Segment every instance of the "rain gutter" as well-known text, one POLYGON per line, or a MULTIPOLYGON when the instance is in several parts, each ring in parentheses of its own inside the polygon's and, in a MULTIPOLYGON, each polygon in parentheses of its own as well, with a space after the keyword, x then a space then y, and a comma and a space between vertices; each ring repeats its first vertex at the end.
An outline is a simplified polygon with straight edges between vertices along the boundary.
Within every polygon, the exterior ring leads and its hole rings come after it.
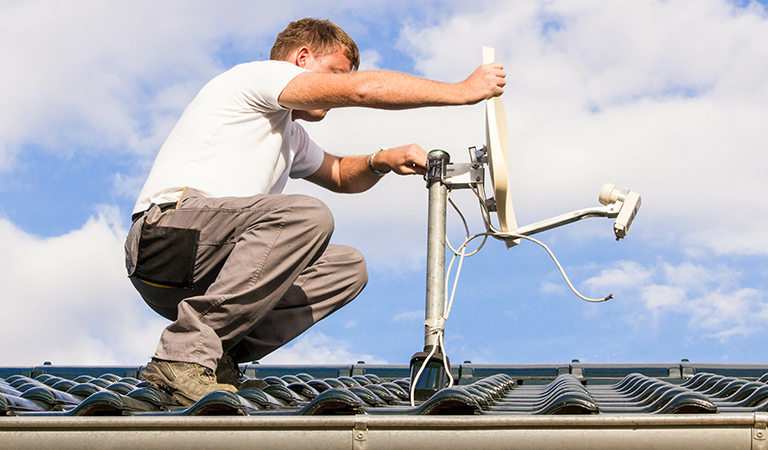
POLYGON ((639 415, 543 416, 383 416, 361 414, 352 416, 261 416, 176 417, 162 416, 77 417, 0 417, 0 448, 73 449, 170 449, 215 448, 219 450, 257 447, 261 449, 352 449, 359 450, 398 449, 441 450, 478 448, 487 450, 515 448, 538 449, 562 448, 577 449, 697 449, 768 450, 768 413, 761 413, 661 416, 639 415))

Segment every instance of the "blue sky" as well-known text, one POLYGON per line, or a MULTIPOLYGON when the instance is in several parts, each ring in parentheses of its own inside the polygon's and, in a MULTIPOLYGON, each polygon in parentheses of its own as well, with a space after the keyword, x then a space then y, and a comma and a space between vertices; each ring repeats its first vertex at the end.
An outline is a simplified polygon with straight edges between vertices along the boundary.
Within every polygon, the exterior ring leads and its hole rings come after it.
MULTIPOLYGON (((503 100, 509 117, 512 196, 520 225, 596 204, 601 185, 610 182, 643 194, 643 207, 627 239, 614 242, 609 219, 592 219, 538 236, 553 249, 576 286, 589 296, 616 295, 609 303, 587 304, 570 293, 545 251, 527 242, 509 250, 495 240, 464 263, 456 299, 446 330, 446 343, 451 360, 484 363, 638 362, 765 362, 761 344, 768 336, 768 237, 768 207, 764 199, 768 110, 768 17, 765 2, 712 0, 642 1, 522 1, 514 2, 389 2, 282 2, 279 9, 267 2, 133 2, 124 5, 99 2, 0 1, 0 148, 0 297, 5 311, 0 364, 141 364, 147 361, 166 322, 146 308, 124 275, 121 249, 135 198, 160 146, 183 109, 207 80, 237 63, 265 58, 275 36, 289 21, 303 16, 328 17, 346 29, 361 47, 364 69, 396 70, 451 82, 463 80, 480 62, 480 46, 492 46, 509 75, 503 100)), ((338 223, 334 241, 360 247, 367 259, 372 281, 358 299, 264 362, 342 363, 359 361, 405 364, 423 344, 427 190, 422 179, 389 176, 368 193, 352 196, 333 195, 302 181, 291 182, 286 191, 313 194, 330 204, 338 223)), ((482 105, 401 112, 344 109, 331 112, 324 122, 306 126, 315 140, 332 154, 358 154, 410 142, 450 151, 455 161, 467 161, 467 147, 484 144, 482 105)), ((457 200, 477 233, 481 230, 478 210, 469 196, 458 193, 457 200)), ((462 240, 459 218, 448 214, 451 242, 462 240)))

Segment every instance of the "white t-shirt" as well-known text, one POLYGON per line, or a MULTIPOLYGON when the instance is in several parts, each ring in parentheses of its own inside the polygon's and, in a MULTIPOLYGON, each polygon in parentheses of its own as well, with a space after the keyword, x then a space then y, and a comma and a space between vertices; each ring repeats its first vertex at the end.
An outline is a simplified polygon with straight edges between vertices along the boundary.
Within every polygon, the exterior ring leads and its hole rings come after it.
POLYGON ((158 204, 177 201, 185 187, 189 186, 210 197, 245 196, 281 193, 288 178, 303 178, 316 172, 323 160, 323 150, 312 141, 305 130, 291 119, 291 110, 281 107, 277 100, 284 87, 296 76, 306 70, 287 62, 277 61, 264 61, 238 65, 210 81, 186 109, 159 152, 134 208, 134 213, 146 210, 152 202, 158 204))

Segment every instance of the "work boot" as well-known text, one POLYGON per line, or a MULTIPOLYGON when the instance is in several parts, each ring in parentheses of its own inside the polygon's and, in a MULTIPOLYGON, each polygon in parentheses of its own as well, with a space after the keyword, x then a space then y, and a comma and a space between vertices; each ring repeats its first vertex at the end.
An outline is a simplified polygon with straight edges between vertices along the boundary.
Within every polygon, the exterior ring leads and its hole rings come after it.
POLYGON ((233 385, 217 383, 216 377, 211 369, 195 363, 168 361, 153 358, 142 374, 143 379, 154 386, 171 393, 178 402, 185 406, 190 406, 209 393, 216 391, 228 391, 236 394, 237 390, 233 385))
POLYGON ((253 389, 262 389, 268 386, 268 383, 259 379, 247 379, 239 369, 239 367, 227 352, 225 352, 219 362, 216 371, 216 377, 218 382, 235 386, 238 390, 253 389))

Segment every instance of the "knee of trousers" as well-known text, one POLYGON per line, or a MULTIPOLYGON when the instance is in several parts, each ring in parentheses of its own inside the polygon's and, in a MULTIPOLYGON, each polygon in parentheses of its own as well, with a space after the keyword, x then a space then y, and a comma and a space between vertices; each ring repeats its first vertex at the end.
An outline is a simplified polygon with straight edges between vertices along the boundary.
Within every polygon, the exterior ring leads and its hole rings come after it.
POLYGON ((354 248, 349 247, 350 275, 350 285, 352 289, 359 293, 366 286, 369 279, 369 276, 365 259, 361 252, 354 248))
POLYGON ((299 220, 302 222, 309 232, 330 237, 333 232, 335 227, 333 214, 328 206, 320 200, 312 197, 300 195, 295 195, 296 200, 292 205, 292 215, 297 215, 299 220))

